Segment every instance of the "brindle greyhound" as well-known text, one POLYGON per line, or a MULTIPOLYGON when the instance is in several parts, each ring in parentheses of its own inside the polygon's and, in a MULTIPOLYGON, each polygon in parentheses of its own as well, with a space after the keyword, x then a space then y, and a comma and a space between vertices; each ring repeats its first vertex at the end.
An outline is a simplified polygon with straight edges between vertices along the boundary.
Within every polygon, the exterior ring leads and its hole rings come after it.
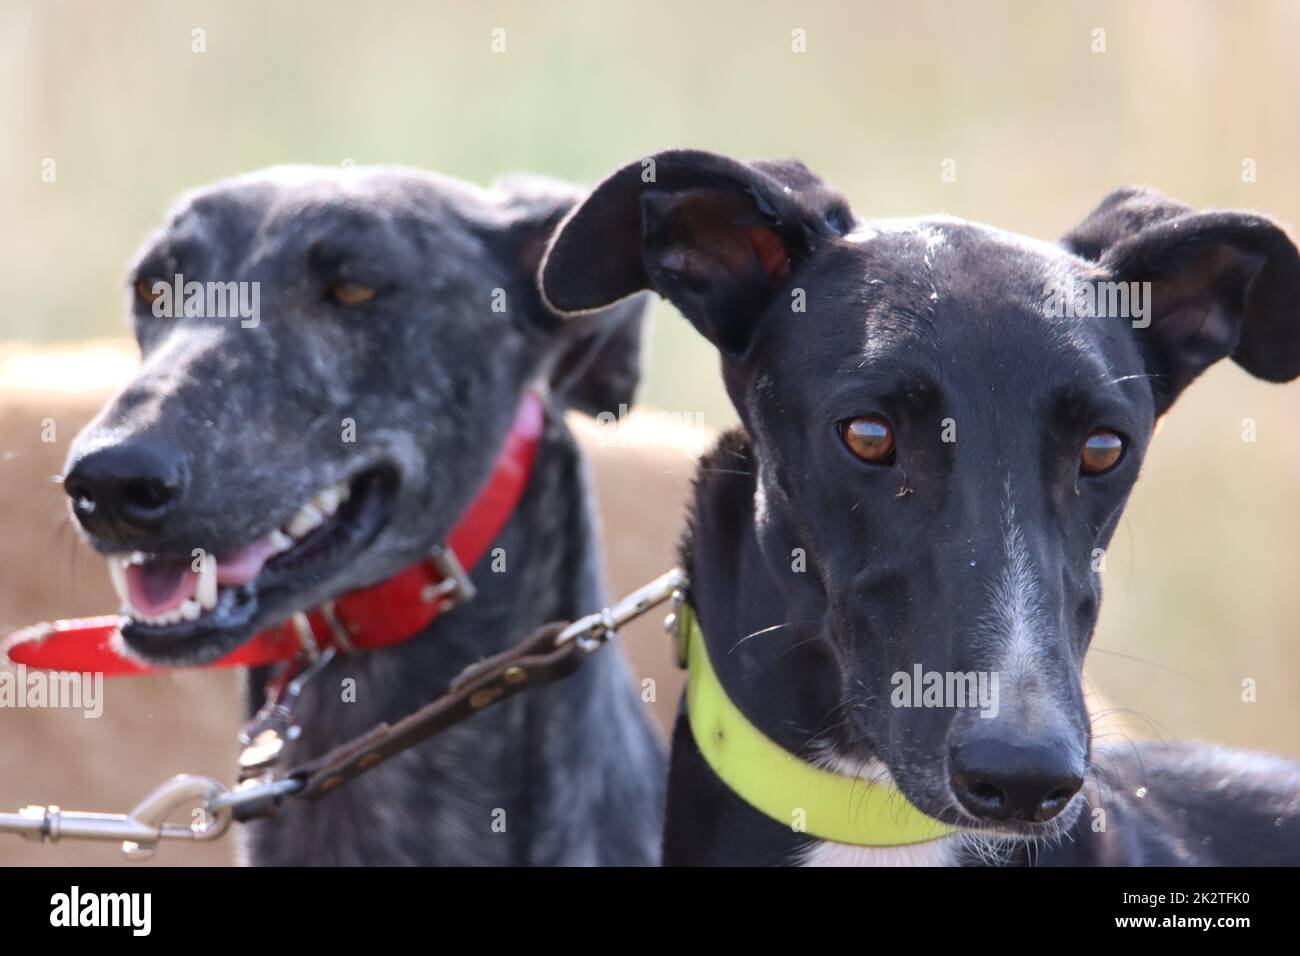
POLYGON ((664 862, 717 863, 849 862, 1300 863, 1300 767, 1290 762, 1190 743, 1094 747, 1080 679, 1101 596, 1093 559, 1111 538, 1159 418, 1206 367, 1227 356, 1255 377, 1281 383, 1300 375, 1300 256, 1283 231, 1262 215, 1232 211, 1198 212, 1144 188, 1116 191, 1057 245, 950 218, 859 222, 841 197, 797 163, 745 163, 698 151, 671 151, 623 169, 597 187, 557 231, 540 275, 544 298, 562 313, 588 314, 651 288, 672 302, 720 352, 725 386, 743 422, 701 464, 684 556, 704 650, 719 686, 702 689, 716 728, 684 707, 673 739, 664 862), (919 665, 928 673, 998 676, 996 714, 943 699, 919 708, 897 690, 919 665), (773 813, 776 776, 825 781, 845 798, 816 821, 773 813), (922 816, 935 824, 924 838, 837 840, 853 829, 922 816), (880 820, 839 822, 858 800, 881 809, 880 820), (815 773, 761 759, 779 747, 815 773), (733 731, 752 753, 727 763, 733 731), (777 767, 766 779, 744 766, 777 767))
MULTIPOLYGON (((88 542, 107 557, 124 600, 122 635, 127 651, 153 665, 203 665, 239 648, 254 633, 300 611, 392 576, 442 544, 491 471, 526 392, 553 382, 531 476, 516 509, 471 578, 479 594, 400 645, 334 659, 306 686, 295 715, 302 732, 285 757, 297 764, 385 721, 392 722, 440 693, 465 666, 518 640, 545 621, 575 618, 602 605, 602 586, 587 475, 561 413, 566 405, 598 413, 629 401, 636 384, 642 301, 619 305, 571 332, 543 307, 533 280, 547 234, 580 194, 542 178, 510 178, 487 190, 412 170, 283 168, 225 181, 185 197, 142 250, 129 275, 130 312, 144 360, 139 374, 74 442, 64 483, 88 542), (260 314, 221 318, 202 308, 159 318, 156 302, 179 277, 187 283, 246 283, 260 314), (217 560, 191 568, 195 548, 217 560)), ((258 864, 652 864, 659 854, 664 759, 621 652, 611 648, 562 685, 520 696, 381 766, 322 801, 255 824, 242 854, 258 864)), ((262 704, 268 673, 259 668, 248 683, 252 708, 262 704)))

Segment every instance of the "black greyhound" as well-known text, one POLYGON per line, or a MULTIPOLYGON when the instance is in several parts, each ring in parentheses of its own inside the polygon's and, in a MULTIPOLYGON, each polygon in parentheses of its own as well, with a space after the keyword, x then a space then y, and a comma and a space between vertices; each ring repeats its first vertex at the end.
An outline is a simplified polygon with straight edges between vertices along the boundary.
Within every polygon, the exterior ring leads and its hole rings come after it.
POLYGON ((624 168, 596 188, 557 231, 540 273, 544 298, 563 314, 589 313, 650 288, 667 298, 720 350, 724 382, 743 424, 702 460, 683 558, 704 650, 719 683, 698 692, 714 714, 726 697, 737 709, 713 730, 697 725, 685 704, 672 743, 665 849, 667 863, 1300 863, 1300 767, 1282 760, 1192 744, 1093 748, 1080 675, 1101 599, 1095 559, 1111 538, 1158 419, 1204 368, 1228 355, 1255 377, 1282 383, 1300 374, 1300 256, 1283 231, 1261 215, 1231 211, 1197 212, 1147 189, 1118 190, 1057 245, 950 218, 858 222, 842 198, 797 163, 747 163, 697 151, 670 151, 624 168), (771 790, 797 788, 812 775, 849 803, 860 800, 882 812, 864 827, 882 838, 840 839, 846 828, 816 793, 790 796, 793 817, 771 811, 771 790), (933 672, 945 689, 988 677, 994 694, 979 711, 962 698, 918 698, 903 686, 933 672), (725 760, 733 732, 746 748, 795 754, 796 761, 725 760))
MULTIPOLYGON (((602 585, 585 469, 561 414, 566 405, 598 413, 628 401, 636 384, 641 302, 629 302, 570 334, 541 304, 533 279, 547 236, 581 193, 551 181, 516 177, 487 190, 412 170, 281 168, 222 182, 186 197, 141 252, 128 277, 131 317, 145 359, 140 372, 73 444, 65 484, 88 541, 109 559, 125 603, 125 648, 149 664, 192 665, 214 661, 289 615, 388 578, 442 544, 491 470, 526 391, 554 381, 532 472, 520 502, 472 576, 479 594, 397 646, 337 657, 306 686, 295 714, 302 732, 283 757, 289 766, 320 754, 384 721, 391 723, 439 694, 471 662, 504 649, 544 622, 577 617, 602 606, 602 585), (220 318, 211 310, 156 307, 177 276, 258 307, 220 318), (196 548, 217 559, 197 572, 189 564, 196 548)), ((649 864, 658 860, 664 758, 620 650, 605 651, 564 685, 522 695, 398 757, 316 804, 298 805, 254 826, 243 852, 255 864, 649 864)), ((261 705, 266 672, 252 671, 251 705, 261 705)))

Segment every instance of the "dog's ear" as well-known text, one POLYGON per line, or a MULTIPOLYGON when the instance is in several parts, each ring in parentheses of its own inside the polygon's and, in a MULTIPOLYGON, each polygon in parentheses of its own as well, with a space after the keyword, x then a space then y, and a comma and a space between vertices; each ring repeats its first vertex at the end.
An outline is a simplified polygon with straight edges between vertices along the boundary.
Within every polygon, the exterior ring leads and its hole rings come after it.
POLYGON ((702 151, 676 150, 664 152, 624 167, 597 186, 556 231, 543 263, 540 278, 543 297, 558 313, 574 315, 605 307, 642 290, 652 289, 669 300, 716 346, 733 354, 744 350, 752 327, 773 296, 825 239, 847 232, 853 219, 845 201, 797 162, 746 163, 702 151))
POLYGON ((1146 326, 1134 328, 1153 379, 1158 415, 1164 412, 1186 386, 1212 363, 1229 356, 1253 376, 1280 383, 1300 376, 1300 254, 1283 229, 1264 216, 1244 211, 1195 211, 1150 189, 1131 187, 1113 193, 1062 241, 1068 250, 1098 263, 1113 280, 1151 283, 1146 326))
POLYGON ((617 413, 620 405, 631 405, 639 380, 643 321, 649 305, 649 296, 638 296, 583 317, 577 322, 564 322, 545 304, 537 289, 537 272, 553 231, 585 193, 579 187, 540 176, 520 174, 498 178, 491 187, 506 197, 511 254, 524 279, 524 293, 530 313, 548 332, 554 332, 557 343, 550 366, 550 383, 553 395, 563 403, 593 416, 607 411, 617 413))

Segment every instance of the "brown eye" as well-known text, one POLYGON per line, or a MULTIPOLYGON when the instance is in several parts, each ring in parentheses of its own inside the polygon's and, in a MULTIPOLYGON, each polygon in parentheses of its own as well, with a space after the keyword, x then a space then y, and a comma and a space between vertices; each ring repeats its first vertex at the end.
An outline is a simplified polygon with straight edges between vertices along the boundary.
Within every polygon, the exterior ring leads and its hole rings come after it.
POLYGON ((156 291, 154 287, 163 280, 153 279, 141 278, 136 280, 135 285, 135 292, 140 299, 147 304, 151 305, 160 298, 161 293, 156 291))
POLYGON ((370 300, 375 296, 375 290, 371 287, 352 282, 342 282, 335 285, 331 290, 331 294, 335 300, 344 305, 350 306, 360 304, 370 300))
POLYGON ((864 416, 846 421, 842 426, 842 438, 845 444, 857 457, 875 464, 886 464, 892 455, 895 447, 894 433, 891 426, 884 418, 877 416, 864 416))
POLYGON ((1115 432, 1107 429, 1098 429, 1091 432, 1086 438, 1081 453, 1081 470, 1087 475, 1100 475, 1112 470, 1123 457, 1125 442, 1122 436, 1115 432))

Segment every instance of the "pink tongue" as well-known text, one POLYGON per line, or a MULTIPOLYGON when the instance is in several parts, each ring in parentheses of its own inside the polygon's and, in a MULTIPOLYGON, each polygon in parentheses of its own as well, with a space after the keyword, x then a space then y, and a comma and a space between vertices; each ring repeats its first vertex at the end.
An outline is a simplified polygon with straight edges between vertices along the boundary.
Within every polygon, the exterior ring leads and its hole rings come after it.
POLYGON ((253 580, 261 570, 265 562, 272 554, 274 546, 268 535, 231 554, 218 556, 217 579, 220 585, 240 585, 253 580))
MULTIPOLYGON (((126 566, 126 578, 131 604, 142 613, 152 616, 159 616, 176 609, 185 601, 195 597, 199 575, 193 569, 193 560, 180 558, 150 558, 141 563, 131 563, 126 566)), ((217 584, 237 586, 254 580, 275 547, 267 536, 233 553, 217 557, 217 584)))
POLYGON ((191 562, 183 559, 150 559, 140 564, 133 563, 126 566, 126 578, 131 604, 142 613, 153 616, 169 613, 195 594, 198 576, 191 568, 191 562))

